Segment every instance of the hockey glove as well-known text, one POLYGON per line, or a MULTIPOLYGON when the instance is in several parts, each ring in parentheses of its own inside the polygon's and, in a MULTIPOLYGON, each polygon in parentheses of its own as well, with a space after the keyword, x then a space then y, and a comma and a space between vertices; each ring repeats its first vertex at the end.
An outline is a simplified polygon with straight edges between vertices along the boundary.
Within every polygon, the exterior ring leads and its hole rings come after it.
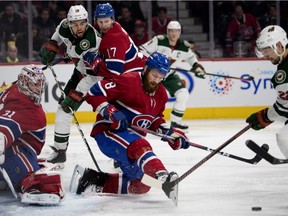
POLYGON ((77 111, 80 106, 84 100, 83 95, 84 94, 75 90, 70 90, 70 92, 69 93, 61 103, 61 106, 65 113, 71 113, 71 111, 77 111))
POLYGON ((98 54, 91 52, 87 52, 83 57, 83 61, 86 66, 92 69, 93 73, 90 75, 96 75, 100 67, 101 62, 103 62, 103 60, 100 54, 98 54))
POLYGON ((165 135, 173 137, 174 138, 173 140, 164 137, 160 140, 167 141, 170 146, 173 150, 177 150, 182 148, 185 149, 189 148, 190 146, 188 139, 183 131, 180 130, 172 127, 167 127, 169 126, 165 123, 162 123, 156 131, 165 135))
POLYGON ((195 62, 191 70, 190 71, 194 73, 197 78, 199 78, 204 79, 205 77, 206 72, 205 71, 204 67, 200 64, 196 62, 195 62))
POLYGON ((112 122, 111 127, 111 129, 115 130, 122 131, 126 130, 128 127, 128 122, 125 115, 120 111, 113 105, 108 105, 104 108, 103 113, 103 115, 104 119, 108 120, 112 122))
POLYGON ((255 113, 254 113, 246 119, 246 122, 252 125, 250 126, 255 130, 259 130, 264 128, 272 123, 274 121, 269 120, 268 116, 267 115, 268 108, 266 108, 264 109, 259 111, 255 113))
POLYGON ((45 43, 43 47, 42 46, 39 52, 39 56, 42 63, 42 64, 46 65, 53 61, 55 58, 55 57, 59 50, 59 46, 58 46, 56 41, 52 40, 50 40, 46 43, 45 43))

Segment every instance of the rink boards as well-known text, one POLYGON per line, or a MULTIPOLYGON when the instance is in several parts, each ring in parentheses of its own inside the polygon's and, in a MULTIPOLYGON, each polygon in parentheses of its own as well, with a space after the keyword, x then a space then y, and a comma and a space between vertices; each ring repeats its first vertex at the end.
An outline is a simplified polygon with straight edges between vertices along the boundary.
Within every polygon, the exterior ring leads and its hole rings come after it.
MULTIPOLYGON (((194 74, 181 71, 177 72, 185 84, 190 94, 187 105, 187 109, 184 115, 184 119, 206 119, 229 118, 245 118, 253 112, 273 104, 276 99, 276 93, 271 85, 270 80, 277 68, 268 61, 252 59, 234 60, 230 59, 214 60, 207 59, 199 61, 209 73, 242 78, 246 78, 253 75, 254 80, 250 81, 246 81, 218 76, 206 76, 206 79, 195 78, 194 74)), ((42 103, 47 116, 47 123, 53 123, 58 104, 57 101, 60 96, 55 80, 50 70, 46 69, 46 74, 48 82, 44 95, 42 103)), ((10 65, 0 65, 1 76, 0 85, 8 84, 16 80, 18 75, 24 64, 10 65)), ((65 85, 72 73, 74 66, 71 64, 60 64, 53 67, 61 85, 65 85)), ((91 107, 87 104, 83 103, 76 115, 79 121, 84 122, 93 122, 96 114, 91 111, 91 107)), ((165 118, 169 121, 169 115, 176 98, 170 97, 165 110, 165 118)), ((186 69, 190 67, 180 62, 179 68, 186 69)), ((40 67, 44 66, 40 64, 35 64, 40 67)))

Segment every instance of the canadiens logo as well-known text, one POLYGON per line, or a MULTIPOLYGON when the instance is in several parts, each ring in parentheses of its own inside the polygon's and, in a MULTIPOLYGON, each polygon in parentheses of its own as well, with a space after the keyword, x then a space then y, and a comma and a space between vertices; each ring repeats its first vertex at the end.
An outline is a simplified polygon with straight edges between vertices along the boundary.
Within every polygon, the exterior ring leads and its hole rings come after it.
POLYGON ((132 119, 131 123, 132 125, 136 125, 143 128, 146 128, 150 127, 151 124, 154 119, 154 117, 150 115, 149 115, 140 114, 136 116, 132 119))
POLYGON ((80 43, 80 47, 82 50, 86 50, 90 47, 90 43, 87 39, 83 39, 80 43))
POLYGON ((279 84, 284 82, 286 79, 286 72, 284 70, 280 70, 276 72, 275 75, 275 82, 279 84))

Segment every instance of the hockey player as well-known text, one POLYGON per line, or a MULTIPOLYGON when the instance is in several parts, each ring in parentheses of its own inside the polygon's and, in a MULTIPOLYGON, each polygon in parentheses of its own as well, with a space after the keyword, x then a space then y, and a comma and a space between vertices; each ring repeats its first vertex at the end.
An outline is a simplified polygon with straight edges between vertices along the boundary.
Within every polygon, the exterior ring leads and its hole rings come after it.
MULTIPOLYGON (((167 35, 159 35, 152 38, 151 40, 140 46, 140 51, 146 56, 156 51, 160 52, 167 56, 171 61, 171 68, 187 69, 189 71, 194 73, 199 78, 205 78, 205 71, 202 65, 198 63, 196 55, 191 51, 189 42, 184 40, 180 40, 181 30, 181 24, 177 21, 170 21, 167 27, 167 35), (186 62, 189 64, 189 68, 184 68, 183 63, 186 62)), ((189 93, 187 89, 184 85, 180 78, 175 72, 175 70, 171 70, 168 76, 163 83, 163 84, 171 96, 176 98, 170 118, 172 126, 187 131, 189 126, 180 122, 181 121, 185 111, 188 98, 189 98, 189 93)))
MULTIPOLYGON (((39 155, 45 142, 46 126, 46 119, 45 114, 40 103, 42 95, 44 91, 46 80, 45 76, 42 70, 32 65, 24 67, 18 76, 18 80, 5 90, 0 93, 0 168, 6 171, 15 191, 21 193, 21 202, 29 204, 58 204, 63 199, 64 195, 61 184, 60 174, 54 171, 49 170, 49 168, 37 163, 37 155, 39 155)), ((0 173, 0 180, 3 181, 6 177, 0 173)))
POLYGON ((145 58, 142 53, 138 52, 138 48, 137 47, 127 33, 115 19, 115 12, 113 8, 108 2, 104 4, 98 4, 94 12, 94 16, 95 22, 94 26, 101 32, 102 39, 99 47, 99 51, 105 60, 105 62, 97 63, 97 54, 90 52, 85 55, 84 59, 89 67, 90 66, 93 70, 105 71, 108 72, 105 78, 110 78, 123 73, 124 72, 130 72, 142 70, 145 63, 145 58))
MULTIPOLYGON (((101 151, 107 156, 117 161, 123 173, 108 173, 98 172, 88 168, 85 171, 79 182, 76 193, 80 194, 94 189, 98 193, 131 194, 143 194, 149 191, 149 187, 140 182, 143 173, 164 181, 171 181, 177 178, 177 174, 174 171, 169 173, 159 158, 155 155, 149 142, 142 136, 146 135, 133 130, 128 127, 130 125, 146 128, 168 135, 175 136, 175 141, 167 140, 172 149, 176 150, 182 148, 187 149, 189 146, 186 135, 180 130, 168 127, 163 118, 163 112, 168 99, 166 91, 161 83, 165 78, 169 70, 170 63, 167 57, 157 51, 149 56, 142 72, 134 73, 125 73, 111 80, 102 80, 95 84, 86 95, 86 101, 90 104, 97 113, 97 118, 90 135, 94 137, 101 151)), ((170 199, 176 194, 177 187, 166 194, 170 199)))
POLYGON ((246 119, 246 122, 251 123, 253 130, 259 130, 264 128, 269 125, 275 121, 281 121, 285 122, 285 126, 276 134, 277 142, 280 149, 286 158, 288 158, 288 102, 288 98, 287 94, 288 90, 288 52, 287 47, 288 41, 286 32, 279 26, 275 25, 271 25, 264 28, 261 32, 256 42, 257 47, 256 52, 257 56, 271 61, 272 64, 277 65, 277 70, 273 76, 271 80, 272 84, 278 95, 278 96, 273 106, 264 109, 254 113, 246 119))
MULTIPOLYGON (((83 60, 83 55, 90 51, 97 53, 101 39, 96 29, 88 23, 88 14, 85 8, 81 5, 70 6, 66 19, 63 19, 56 29, 55 33, 52 36, 50 41, 41 48, 40 53, 41 62, 45 65, 53 61, 59 49, 59 46, 64 43, 66 46, 66 51, 68 55, 72 60, 75 66, 72 76, 68 81, 64 89, 65 98, 61 97, 59 100, 59 105, 56 113, 54 133, 54 146, 52 146, 53 151, 47 161, 54 163, 59 163, 59 166, 66 161, 66 154, 69 138, 71 125, 73 117, 71 114, 71 109, 75 112, 79 108, 83 101, 82 98, 94 83, 102 79, 103 74, 99 74, 97 70, 91 70, 91 68, 86 66, 83 60)), ((103 60, 97 54, 95 61, 100 62, 103 60)))

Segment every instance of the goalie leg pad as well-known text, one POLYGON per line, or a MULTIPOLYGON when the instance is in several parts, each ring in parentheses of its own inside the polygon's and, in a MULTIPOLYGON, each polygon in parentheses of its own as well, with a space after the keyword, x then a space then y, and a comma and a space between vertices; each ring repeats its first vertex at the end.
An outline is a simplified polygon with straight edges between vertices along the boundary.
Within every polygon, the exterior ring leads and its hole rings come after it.
POLYGON ((26 195, 24 196, 23 197, 23 202, 27 203, 31 202, 28 200, 31 200, 32 204, 42 204, 40 205, 49 204, 58 204, 64 197, 64 192, 61 185, 61 178, 59 173, 55 171, 50 171, 45 167, 37 171, 38 172, 27 173, 24 179, 20 182, 21 188, 21 192, 26 195), (45 200, 46 198, 46 202, 45 204, 45 200))

